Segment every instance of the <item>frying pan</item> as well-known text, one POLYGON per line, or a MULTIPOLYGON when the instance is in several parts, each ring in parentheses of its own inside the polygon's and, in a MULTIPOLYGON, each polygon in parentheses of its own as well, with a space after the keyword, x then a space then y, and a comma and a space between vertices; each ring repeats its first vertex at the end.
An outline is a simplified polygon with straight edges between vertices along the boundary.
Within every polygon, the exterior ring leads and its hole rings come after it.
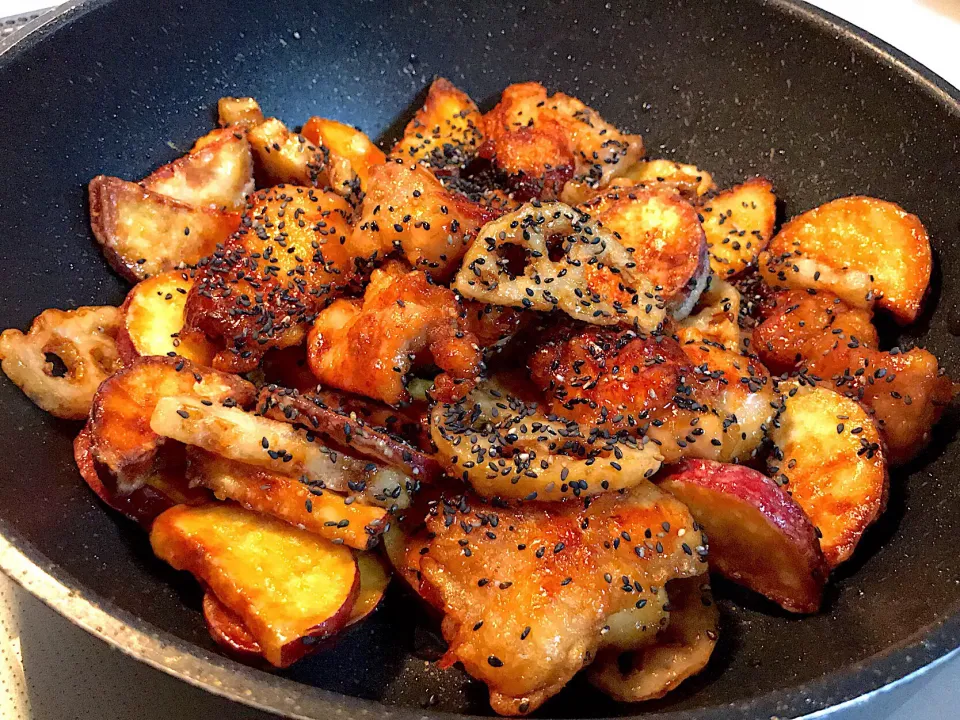
MULTIPOLYGON (((618 0, 429 2, 362 0, 314 2, 181 0, 172 3, 103 0, 68 5, 6 46, 0 58, 0 327, 24 327, 44 308, 121 302, 126 286, 108 270, 89 234, 83 187, 98 172, 136 179, 182 152, 212 125, 215 102, 221 95, 254 95, 269 114, 297 123, 316 113, 356 125, 388 142, 417 108, 433 75, 445 75, 489 108, 507 83, 533 79, 581 98, 617 125, 644 134, 652 155, 674 157, 713 171, 721 187, 758 173, 772 178, 788 216, 838 196, 862 192, 898 202, 925 220, 938 258, 928 311, 913 329, 886 328, 889 343, 923 343, 956 372, 960 355, 953 333, 960 333, 960 109, 957 91, 895 50, 825 13, 786 0, 618 0)), ((219 654, 205 631, 195 584, 154 558, 142 531, 103 508, 78 478, 70 449, 78 426, 48 417, 3 380, 0 399, 0 567, 61 613, 127 653, 215 693, 296 718, 412 718, 447 712, 489 714, 484 687, 456 670, 441 671, 423 661, 438 653, 437 628, 409 598, 394 589, 372 619, 340 637, 334 646, 283 673, 241 666, 219 654)), ((895 474, 889 510, 833 582, 822 614, 795 619, 732 587, 718 586, 724 617, 721 641, 709 669, 660 702, 619 706, 577 681, 537 713, 542 717, 598 717, 637 714, 670 720, 793 717, 836 706, 916 672, 960 646, 960 483, 953 481, 960 458, 953 407, 919 460, 895 474)))

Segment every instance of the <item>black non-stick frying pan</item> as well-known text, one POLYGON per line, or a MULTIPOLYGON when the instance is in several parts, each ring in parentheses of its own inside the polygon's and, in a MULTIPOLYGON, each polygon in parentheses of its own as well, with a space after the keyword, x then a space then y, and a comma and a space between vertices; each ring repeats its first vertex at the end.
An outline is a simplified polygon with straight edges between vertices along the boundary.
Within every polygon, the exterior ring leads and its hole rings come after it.
MULTIPOLYGON (((898 341, 923 343, 959 375, 960 291, 960 106, 956 90, 877 40, 799 2, 748 0, 572 0, 564 2, 477 0, 450 2, 179 0, 175 3, 119 0, 73 4, 0 54, 0 327, 24 327, 44 308, 120 302, 126 285, 109 271, 88 231, 84 184, 98 172, 136 179, 175 157, 212 126, 215 102, 221 95, 254 95, 267 112, 296 125, 315 113, 354 124, 387 140, 404 124, 434 75, 444 75, 489 107, 508 83, 533 79, 583 99, 620 127, 644 134, 652 155, 674 157, 710 169, 722 186, 759 173, 773 179, 787 216, 848 193, 870 194, 897 202, 923 218, 933 239, 938 261, 928 313, 898 341)), ((489 714, 484 688, 456 670, 440 671, 425 662, 437 653, 436 627, 400 591, 392 592, 373 618, 339 638, 334 647, 280 674, 244 667, 221 656, 205 633, 195 584, 154 558, 142 531, 102 507, 75 473, 70 444, 79 427, 44 415, 7 381, 0 381, 0 567, 72 620, 154 666, 226 696, 300 718, 414 718, 440 711, 489 714)), ((889 510, 849 563, 839 570, 821 615, 796 620, 733 588, 719 587, 725 617, 720 645, 707 671, 661 702, 619 706, 577 681, 537 713, 543 717, 595 717, 638 714, 673 720, 793 717, 836 705, 915 672, 960 645, 960 444, 955 441, 957 414, 951 409, 921 460, 895 474, 889 510)))

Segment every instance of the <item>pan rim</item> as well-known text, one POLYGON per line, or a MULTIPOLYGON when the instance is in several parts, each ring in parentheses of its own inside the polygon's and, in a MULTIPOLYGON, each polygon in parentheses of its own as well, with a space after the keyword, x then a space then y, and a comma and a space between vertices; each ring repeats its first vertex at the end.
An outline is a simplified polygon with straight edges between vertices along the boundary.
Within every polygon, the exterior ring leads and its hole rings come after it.
MULTIPOLYGON (((126 655, 197 687, 248 706, 287 717, 307 720, 329 717, 334 711, 356 717, 402 720, 479 717, 394 706, 323 690, 261 671, 207 651, 143 621, 84 588, 82 581, 63 571, 0 519, 0 570, 55 611, 126 655)), ((746 720, 763 717, 819 719, 829 713, 869 702, 960 656, 960 606, 954 614, 913 634, 909 639, 840 670, 793 687, 775 690, 735 703, 688 710, 638 713, 645 720, 746 720)), ((930 95, 947 114, 960 118, 960 91, 924 65, 859 27, 801 0, 739 0, 771 8, 817 31, 833 33, 835 42, 853 45, 930 95)), ((31 22, 0 43, 0 71, 21 53, 92 10, 118 0, 71 0, 31 22)))

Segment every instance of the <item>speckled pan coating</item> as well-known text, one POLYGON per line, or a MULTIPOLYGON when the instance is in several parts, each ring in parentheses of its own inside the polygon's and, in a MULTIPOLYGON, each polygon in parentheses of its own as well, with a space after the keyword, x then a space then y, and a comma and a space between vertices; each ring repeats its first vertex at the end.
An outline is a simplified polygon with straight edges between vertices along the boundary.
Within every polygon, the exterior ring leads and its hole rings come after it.
MULTIPOLYGON (((759 172, 772 178, 788 215, 851 192, 884 196, 922 217, 931 233, 938 260, 930 308, 913 332, 951 368, 960 366, 960 346, 948 330, 960 326, 960 108, 957 91, 882 44, 798 2, 752 0, 583 0, 560 2, 295 2, 184 0, 173 3, 114 0, 69 8, 0 55, 0 327, 23 326, 44 307, 120 302, 125 286, 107 267, 88 231, 83 185, 98 172, 135 178, 172 159, 211 126, 218 96, 256 95, 267 113, 297 123, 316 113, 359 125, 374 136, 395 137, 417 105, 434 73, 445 75, 488 107, 509 82, 532 79, 581 98, 614 123, 644 135, 651 152, 709 168, 723 187, 759 172)), ((203 626, 197 588, 152 557, 144 533, 103 509, 77 476, 69 447, 78 427, 43 415, 6 381, 0 386, 0 564, 60 611, 146 661, 226 695, 303 718, 416 718, 435 710, 488 714, 484 690, 455 670, 440 672, 422 662, 436 652, 427 619, 396 590, 369 621, 343 635, 336 648, 276 676, 240 666, 218 655, 203 626)), ((954 478, 960 459, 955 410, 944 420, 928 453, 894 478, 890 509, 837 579, 822 615, 797 622, 739 595, 744 606, 727 601, 721 642, 709 669, 663 701, 632 707, 610 703, 579 681, 540 710, 541 717, 595 717, 636 713, 675 720, 792 717, 847 701, 923 667, 960 643, 960 485, 954 478)))

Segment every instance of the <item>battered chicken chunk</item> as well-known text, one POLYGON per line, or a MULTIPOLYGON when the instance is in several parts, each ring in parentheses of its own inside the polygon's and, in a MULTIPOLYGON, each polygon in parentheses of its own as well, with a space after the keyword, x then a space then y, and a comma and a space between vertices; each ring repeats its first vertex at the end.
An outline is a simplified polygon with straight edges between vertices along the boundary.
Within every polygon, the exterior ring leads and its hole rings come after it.
POLYGON ((492 709, 503 715, 522 715, 532 711, 561 689, 582 667, 591 662, 609 630, 608 619, 619 611, 650 606, 661 609, 666 600, 664 584, 672 578, 696 576, 706 571, 706 542, 684 505, 647 482, 625 493, 553 503, 525 503, 518 507, 486 505, 467 495, 438 503, 427 521, 427 550, 419 550, 420 592, 445 614, 441 630, 450 646, 443 663, 461 662, 469 674, 488 684, 492 709))
POLYGON ((479 228, 499 215, 498 211, 471 201, 462 194, 446 189, 430 171, 415 162, 398 159, 373 168, 351 239, 351 244, 358 255, 372 261, 398 253, 415 267, 437 278, 446 278, 459 266, 459 262, 479 228))
POLYGON ((482 118, 486 140, 480 151, 480 155, 491 160, 497 169, 507 175, 508 183, 521 199, 537 198, 550 200, 558 198, 565 183, 570 180, 585 181, 594 186, 604 186, 621 171, 630 167, 645 153, 641 136, 624 134, 601 118, 599 114, 575 98, 559 93, 550 96, 545 88, 536 82, 510 85, 502 94, 500 103, 482 118))
POLYGON ((185 312, 186 328, 199 330, 214 338, 222 338, 227 347, 215 357, 214 364, 218 369, 241 372, 255 368, 266 349, 299 344, 319 310, 345 286, 353 275, 354 261, 348 242, 350 206, 338 195, 308 188, 282 185, 254 193, 239 231, 228 240, 224 248, 200 262, 197 281, 190 291, 185 312))
POLYGON ((338 300, 320 313, 308 337, 308 360, 311 370, 322 383, 395 405, 410 400, 404 379, 416 360, 420 365, 430 361, 445 372, 434 381, 437 397, 452 397, 468 391, 481 366, 480 353, 475 336, 463 329, 463 311, 453 292, 446 288, 432 285, 425 274, 419 271, 404 272, 402 264, 395 262, 373 272, 362 300, 338 300))

